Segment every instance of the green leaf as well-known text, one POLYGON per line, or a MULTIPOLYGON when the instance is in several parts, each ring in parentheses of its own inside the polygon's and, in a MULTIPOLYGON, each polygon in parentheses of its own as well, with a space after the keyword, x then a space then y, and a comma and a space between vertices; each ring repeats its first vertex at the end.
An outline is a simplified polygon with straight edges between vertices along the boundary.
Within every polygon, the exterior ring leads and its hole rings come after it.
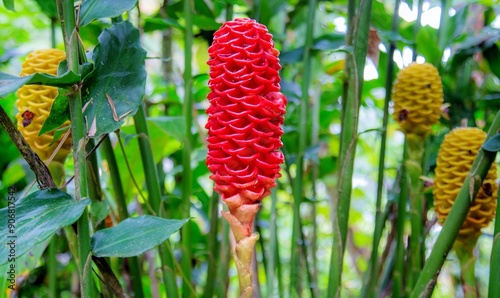
POLYGON ((496 43, 491 46, 483 51, 483 55, 486 59, 487 60, 491 70, 493 74, 495 74, 499 79, 500 77, 500 51, 496 43))
POLYGON ((116 17, 134 8, 138 0, 87 0, 82 3, 79 24, 80 27, 84 27, 95 19, 116 17))
POLYGON ((8 168, 3 172, 2 179, 2 183, 8 186, 14 185, 16 183, 26 176, 23 169, 20 163, 18 162, 14 162, 9 164, 8 168))
POLYGON ((48 238, 60 228, 74 223, 80 216, 83 212, 86 206, 90 204, 90 199, 87 198, 77 201, 66 193, 58 189, 47 189, 37 191, 15 202, 15 207, 10 209, 6 208, 0 209, 0 218, 4 219, 7 225, 7 220, 15 214, 15 223, 13 227, 9 227, 4 224, 4 231, 0 235, 0 265, 6 263, 9 255, 10 247, 6 244, 13 240, 15 244, 16 257, 20 257, 34 246, 48 238), (12 228, 14 233, 10 233, 10 228, 12 228))
POLYGON ((15 11, 14 2, 14 0, 3 0, 3 3, 6 9, 13 11, 15 11))
MULTIPOLYGON (((315 50, 322 50, 320 51, 329 50, 335 50, 341 48, 345 43, 345 35, 338 33, 333 33, 327 34, 321 36, 314 39, 312 47, 315 50)), ((304 50, 304 46, 285 52, 281 53, 279 57, 282 64, 291 64, 302 60, 304 50)))
POLYGON ((416 38, 417 48, 420 54, 425 57, 426 61, 434 65, 438 65, 442 58, 442 54, 439 49, 438 42, 438 37, 437 30, 429 26, 423 26, 419 31, 416 38))
POLYGON ((57 9, 55 4, 55 0, 34 0, 38 5, 42 11, 43 12, 50 18, 57 18, 58 16, 57 9))
POLYGON ((184 117, 178 116, 162 116, 156 117, 148 118, 148 126, 156 126, 169 135, 173 137, 182 142, 184 141, 185 133, 185 124, 184 117))
POLYGON ((184 30, 183 26, 176 20, 175 19, 167 18, 162 18, 159 16, 155 17, 153 17, 145 19, 144 30, 144 32, 149 32, 157 30, 161 30, 172 27, 177 29, 184 30))
POLYGON ((49 74, 37 73, 28 76, 20 77, 10 75, 6 73, 0 72, 0 98, 14 92, 21 87, 26 84, 35 84, 48 85, 58 87, 67 87, 72 85, 80 81, 80 76, 73 72, 69 71, 59 76, 53 76, 49 74))
POLYGON ((498 132, 496 135, 492 137, 482 145, 483 150, 490 152, 496 152, 500 151, 500 135, 498 132))
POLYGON ((114 227, 100 230, 95 233, 91 240, 91 246, 93 254, 98 257, 129 257, 136 256, 160 244, 170 237, 174 233, 180 229, 189 219, 177 220, 165 219, 153 216, 145 215, 139 217, 129 218, 123 221, 114 227))
POLYGON ((140 42, 139 31, 129 22, 114 23, 111 28, 105 29, 99 37, 99 43, 94 50, 93 57, 95 69, 91 77, 83 84, 83 98, 86 103, 90 102, 84 113, 87 120, 87 127, 94 129, 89 135, 95 137, 114 131, 121 127, 126 117, 134 115, 142 102, 145 91, 146 76, 145 65, 146 52, 142 47, 140 42))
POLYGON ((67 96, 63 95, 66 91, 63 89, 59 89, 59 92, 57 96, 54 100, 49 115, 43 124, 42 128, 40 129, 39 136, 43 134, 51 131, 58 128, 66 121, 70 118, 68 117, 69 107, 69 101, 67 96))

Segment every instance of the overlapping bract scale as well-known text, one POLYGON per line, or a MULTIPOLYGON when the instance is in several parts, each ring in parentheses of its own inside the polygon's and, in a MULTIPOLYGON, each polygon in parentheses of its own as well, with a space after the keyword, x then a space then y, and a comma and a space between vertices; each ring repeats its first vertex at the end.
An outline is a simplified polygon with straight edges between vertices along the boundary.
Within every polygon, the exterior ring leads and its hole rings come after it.
MULTIPOLYGON (((476 156, 486 138, 486 133, 477 128, 456 128, 446 136, 438 152, 437 165, 435 172, 434 188, 433 192, 434 196, 434 206, 440 223, 443 223, 447 217, 466 176, 469 172, 476 156)), ((495 181, 497 176, 495 163, 494 162, 487 174, 482 186, 471 207, 466 219, 459 232, 459 238, 465 239, 479 235, 481 228, 487 226, 494 216, 497 202, 497 194, 498 188, 495 181)))
POLYGON ((207 166, 212 173, 211 177, 215 182, 215 190, 221 194, 231 210, 245 204, 254 204, 259 202, 270 193, 270 189, 276 185, 275 179, 280 177, 280 166, 284 158, 279 150, 282 145, 280 138, 283 133, 281 126, 284 122, 285 106, 287 101, 284 95, 280 93, 279 63, 278 52, 266 27, 250 19, 236 19, 225 23, 214 35, 214 40, 209 50, 210 79, 209 84, 211 91, 208 95, 210 106, 206 111, 209 117, 206 127, 208 131, 208 147, 207 166))
POLYGON ((428 63, 418 64, 420 63, 413 63, 398 72, 397 79, 394 85, 392 96, 394 103, 394 110, 393 117, 400 125, 402 131, 406 134, 413 134, 421 136, 427 135, 431 130, 432 125, 438 123, 441 112, 441 106, 443 103, 443 96, 442 83, 437 69, 432 65, 428 63))
MULTIPOLYGON (((58 141, 54 142, 54 133, 51 132, 38 136, 39 132, 48 116, 53 102, 58 93, 58 89, 55 87, 38 85, 25 85, 18 90, 17 95, 18 98, 16 102, 18 113, 16 116, 18 128, 34 152, 44 161, 48 159, 58 146, 58 141)), ((56 75, 58 66, 61 61, 65 60, 65 52, 55 49, 49 49, 45 50, 38 50, 30 53, 23 64, 20 76, 30 75, 34 73, 44 73, 56 75)), ((69 136, 54 158, 54 160, 63 163, 71 149, 71 139, 69 136)), ((69 121, 64 124, 69 124, 69 121)))

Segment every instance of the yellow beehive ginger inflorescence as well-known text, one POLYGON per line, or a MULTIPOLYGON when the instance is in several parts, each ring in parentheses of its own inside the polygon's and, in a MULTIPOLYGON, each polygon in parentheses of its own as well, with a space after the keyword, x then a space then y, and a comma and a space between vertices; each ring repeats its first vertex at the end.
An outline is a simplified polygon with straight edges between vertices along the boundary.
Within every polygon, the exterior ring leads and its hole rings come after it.
MULTIPOLYGON (((39 85, 25 85, 18 90, 17 95, 18 98, 16 103, 18 111, 16 116, 18 128, 32 149, 43 161, 47 161, 58 146, 59 142, 54 140, 54 131, 38 136, 40 130, 49 115, 52 104, 58 93, 58 89, 55 87, 39 85)), ((44 73, 53 75, 57 75, 58 64, 65 59, 65 52, 57 49, 48 49, 46 50, 37 50, 29 54, 22 65, 21 76, 25 76, 37 73, 44 73)), ((69 136, 54 157, 54 161, 62 163, 70 152, 71 148, 71 139, 69 136)), ((63 125, 68 126, 69 120, 63 125)))
POLYGON ((431 131, 432 125, 436 124, 439 120, 441 112, 441 106, 443 103, 443 96, 442 83, 437 69, 432 65, 428 63, 418 64, 420 63, 412 63, 407 67, 399 71, 392 92, 392 98, 394 102, 394 110, 393 117, 400 125, 402 131, 407 135, 416 135, 424 138, 431 131))
MULTIPOLYGON (((447 216, 465 179, 468 174, 477 155, 486 137, 486 133, 478 128, 456 128, 449 133, 445 138, 439 149, 437 160, 437 166, 435 170, 434 191, 434 207, 440 223, 443 224, 447 216)), ((497 202, 497 195, 498 187, 496 183, 496 164, 493 163, 472 205, 465 221, 460 230, 458 239, 464 239, 475 238, 481 234, 481 228, 486 226, 494 218, 497 202)))

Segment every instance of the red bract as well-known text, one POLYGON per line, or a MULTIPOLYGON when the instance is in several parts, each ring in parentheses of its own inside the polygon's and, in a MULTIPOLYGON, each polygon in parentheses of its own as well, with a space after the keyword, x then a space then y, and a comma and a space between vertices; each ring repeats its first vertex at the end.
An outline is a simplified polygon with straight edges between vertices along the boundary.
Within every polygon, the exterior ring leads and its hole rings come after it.
POLYGON ((211 106, 207 109, 208 149, 207 163, 209 170, 213 173, 210 177, 215 181, 215 190, 221 194, 223 200, 227 203, 231 213, 243 205, 257 204, 270 193, 270 189, 276 185, 275 179, 281 176, 280 165, 285 158, 279 150, 282 145, 280 138, 283 133, 281 126, 284 121, 286 98, 280 91, 279 76, 280 65, 278 57, 279 51, 275 49, 271 34, 269 34, 266 27, 250 19, 237 19, 225 23, 214 35, 214 42, 208 50, 209 56, 210 76, 209 85, 211 92, 207 95, 211 106))

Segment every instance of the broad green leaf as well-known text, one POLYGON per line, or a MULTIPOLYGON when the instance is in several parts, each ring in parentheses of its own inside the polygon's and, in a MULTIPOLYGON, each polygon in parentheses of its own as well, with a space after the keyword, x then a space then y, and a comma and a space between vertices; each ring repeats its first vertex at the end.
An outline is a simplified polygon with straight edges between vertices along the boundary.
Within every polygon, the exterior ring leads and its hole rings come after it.
POLYGON ((177 20, 169 18, 162 18, 159 16, 155 17, 153 17, 145 19, 144 30, 144 32, 150 32, 156 30, 163 30, 163 29, 172 27, 177 29, 184 30, 183 26, 179 23, 178 22, 177 20))
POLYGON ((127 11, 132 10, 135 6, 138 0, 87 0, 82 3, 79 24, 80 27, 84 27, 95 19, 116 17, 122 14, 127 11))
POLYGON ((59 76, 53 76, 48 74, 36 73, 28 76, 20 77, 10 75, 6 73, 0 72, 0 98, 14 92, 21 87, 26 84, 35 84, 48 85, 58 87, 67 87, 72 85, 80 81, 80 76, 73 72, 69 71, 59 76))
POLYGON ((491 152, 496 152, 500 151, 500 135, 498 132, 496 135, 492 137, 487 141, 483 144, 482 148, 486 151, 491 152))
POLYGON ((16 162, 10 163, 7 169, 3 172, 2 179, 2 183, 8 186, 14 185, 14 184, 26 176, 23 169, 21 165, 17 160, 16 162))
POLYGON ((179 116, 162 116, 156 117, 148 118, 148 126, 156 126, 167 134, 171 136, 182 142, 184 141, 185 133, 185 122, 183 117, 179 116))
POLYGON ((6 9, 13 11, 15 11, 14 2, 14 0, 3 0, 3 3, 6 9))
POLYGON ((142 102, 145 90, 146 77, 145 64, 146 51, 142 47, 140 42, 139 31, 129 22, 114 23, 111 28, 105 29, 99 38, 99 43, 94 50, 93 57, 95 69, 90 78, 85 82, 82 90, 85 103, 90 102, 84 113, 87 120, 87 127, 91 130, 89 135, 95 137, 114 131, 121 127, 126 117, 134 115, 142 102))
POLYGON ((160 244, 170 237, 174 233, 180 229, 189 219, 177 220, 165 219, 153 216, 145 215, 139 217, 129 218, 123 221, 114 227, 100 230, 95 233, 91 240, 91 248, 94 255, 98 257, 129 257, 136 256, 160 244))
POLYGON ((419 31, 416 38, 417 48, 420 54, 425 57, 426 61, 434 65, 438 65, 441 60, 442 53, 439 49, 438 44, 438 37, 437 30, 429 26, 423 26, 419 31))
POLYGON ((59 89, 59 93, 53 102, 49 115, 43 124, 42 128, 40 130, 39 135, 49 132, 61 126, 65 121, 69 119, 68 115, 69 109, 69 101, 67 96, 63 95, 66 91, 63 89, 59 89))
MULTIPOLYGON (((345 35, 338 33, 333 33, 329 34, 326 34, 314 39, 312 48, 315 50, 335 50, 341 48, 345 43, 345 35)), ((279 57, 282 64, 291 64, 302 60, 304 50, 304 46, 285 52, 281 53, 279 57)))
POLYGON ((83 212, 86 206, 90 204, 90 199, 87 198, 77 201, 66 193, 58 189, 47 189, 37 191, 15 202, 15 208, 6 208, 0 209, 0 217, 6 221, 15 214, 15 223, 11 226, 4 225, 4 231, 0 235, 0 265, 6 263, 9 255, 10 248, 7 244, 10 240, 15 242, 16 257, 20 257, 34 246, 48 238, 60 228, 74 223, 80 216, 83 212))
POLYGON ((57 8, 56 7, 55 0, 33 0, 37 3, 41 10, 43 12, 50 18, 57 18, 58 16, 57 8))

